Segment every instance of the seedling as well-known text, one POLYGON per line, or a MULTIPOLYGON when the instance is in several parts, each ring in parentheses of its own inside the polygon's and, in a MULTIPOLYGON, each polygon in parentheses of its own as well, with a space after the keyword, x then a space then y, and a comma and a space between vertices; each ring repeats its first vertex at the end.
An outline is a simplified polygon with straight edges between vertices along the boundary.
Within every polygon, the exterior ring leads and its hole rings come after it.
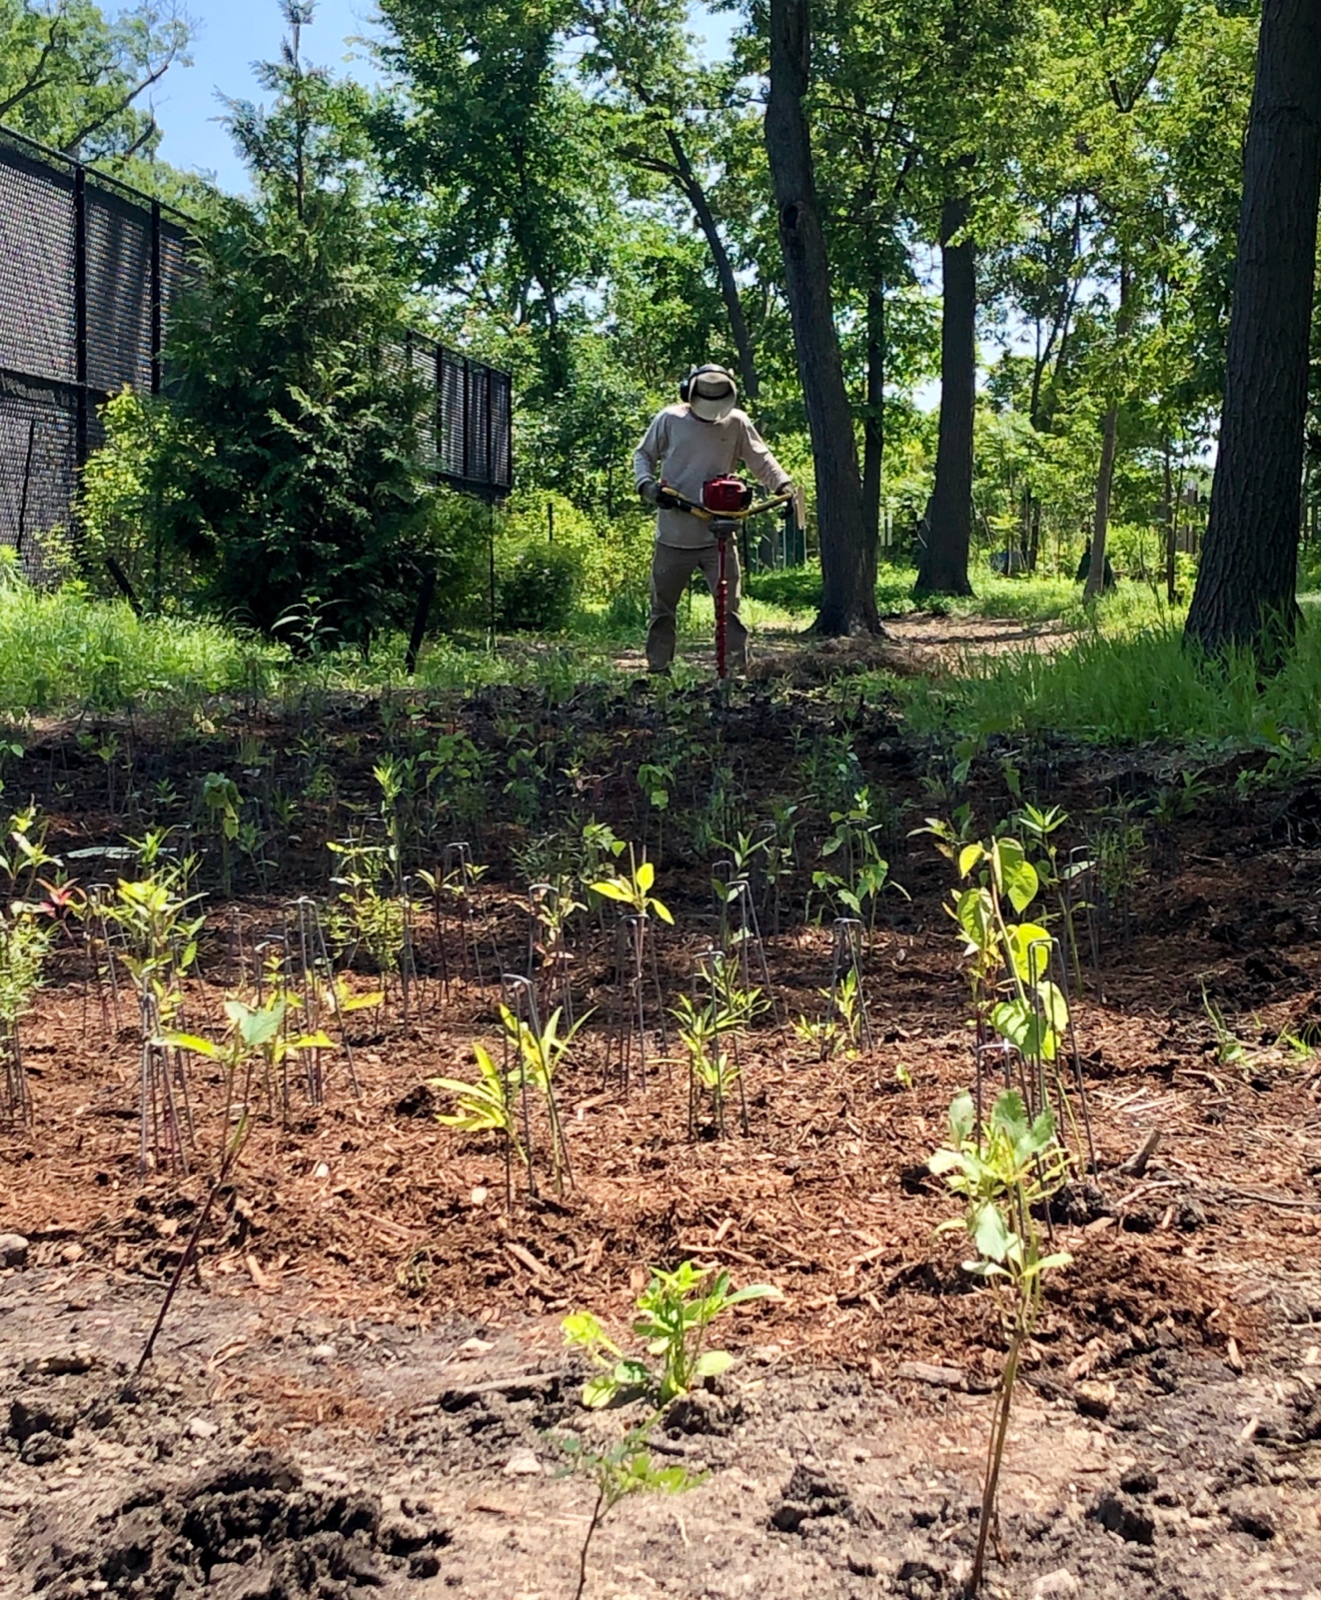
POLYGON ((1217 1064, 1225 1066, 1241 1064, 1248 1054, 1246 1048, 1226 1021, 1222 1008, 1210 998, 1204 980, 1201 984, 1203 1008, 1215 1036, 1215 1052, 1217 1064))
POLYGON ((623 1399, 641 1395, 662 1410, 704 1380, 727 1371, 734 1359, 728 1351, 704 1349, 708 1327, 724 1312, 741 1303, 783 1297, 776 1286, 760 1282, 734 1291, 727 1271, 714 1275, 692 1261, 685 1261, 669 1273, 653 1266, 648 1286, 638 1298, 633 1333, 645 1343, 646 1357, 628 1357, 606 1334, 598 1319, 588 1312, 572 1313, 562 1323, 566 1344, 585 1351, 600 1371, 583 1386, 582 1403, 595 1410, 623 1399))
POLYGON ((574 1435, 563 1436, 556 1443, 570 1461, 560 1474, 580 1473, 592 1478, 598 1491, 579 1554, 579 1573, 573 1600, 580 1600, 586 1587, 588 1553, 595 1534, 615 1506, 624 1498, 642 1492, 680 1493, 705 1480, 707 1473, 693 1474, 680 1465, 657 1467, 646 1445, 656 1420, 654 1416, 630 1431, 609 1450, 593 1451, 574 1435))
POLYGON ((166 1032, 154 1042, 160 1046, 195 1054, 219 1064, 224 1079, 224 1107, 218 1163, 202 1207, 177 1264, 155 1322, 142 1351, 135 1373, 139 1378, 151 1356, 176 1293, 209 1220, 217 1198, 235 1168, 251 1130, 254 1080, 259 1062, 264 1068, 264 1078, 270 1082, 285 1057, 292 1052, 332 1047, 332 1041, 320 1032, 291 1039, 284 1032, 287 1002, 276 996, 262 1006, 232 998, 223 1006, 230 1025, 225 1040, 220 1043, 191 1034, 166 1032))
POLYGON ((559 1193, 566 1178, 571 1182, 571 1170, 554 1088, 554 1077, 585 1017, 564 1033, 560 1033, 561 1013, 558 1007, 541 1026, 527 980, 518 975, 506 975, 506 987, 514 989, 528 1000, 528 1017, 520 1016, 512 1005, 501 1004, 500 1013, 503 1036, 501 1061, 497 1064, 481 1043, 472 1044, 479 1075, 475 1083, 447 1077, 428 1080, 430 1086, 454 1095, 458 1108, 454 1113, 437 1113, 438 1122, 465 1132, 499 1132, 505 1144, 506 1204, 512 1204, 512 1168, 515 1160, 526 1169, 530 1193, 536 1193, 529 1094, 540 1096, 550 1130, 551 1174, 559 1193))
POLYGON ((965 1093, 952 1103, 949 1114, 949 1143, 931 1156, 928 1165, 965 1203, 964 1216, 942 1224, 940 1231, 961 1230, 971 1236, 978 1255, 963 1264, 966 1271, 985 1280, 999 1296, 1009 1344, 997 1394, 987 1453, 977 1545, 967 1595, 974 1596, 980 1590, 1016 1380, 1023 1350, 1041 1315, 1045 1274, 1070 1264, 1068 1252, 1045 1253, 1036 1213, 1063 1184, 1069 1165, 1067 1153, 1055 1140, 1054 1114, 1047 1108, 1030 1122, 1019 1094, 1009 1089, 998 1097, 985 1127, 980 1123, 972 1097, 965 1093))
MULTIPOLYGON (((631 846, 629 875, 619 874, 593 882, 589 887, 597 895, 627 907, 629 912, 619 920, 616 942, 617 1003, 613 1034, 622 1086, 626 1095, 631 1085, 633 1040, 636 1036, 639 1085, 646 1087, 646 1037, 645 974, 647 950, 650 946, 651 975, 659 1011, 663 1050, 667 1047, 663 1006, 655 946, 649 941, 652 915, 672 926, 674 919, 667 906, 651 892, 655 881, 655 866, 648 860, 637 861, 631 846)), ((613 1051, 607 1045, 607 1073, 613 1051)))

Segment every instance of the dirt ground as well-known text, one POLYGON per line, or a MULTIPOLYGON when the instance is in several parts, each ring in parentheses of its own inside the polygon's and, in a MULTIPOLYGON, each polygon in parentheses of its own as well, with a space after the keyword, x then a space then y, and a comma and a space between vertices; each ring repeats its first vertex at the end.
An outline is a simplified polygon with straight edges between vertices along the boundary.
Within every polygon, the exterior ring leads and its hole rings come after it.
MULTIPOLYGON (((694 1259, 782 1290, 717 1325, 736 1365, 656 1438, 657 1460, 706 1475, 685 1493, 625 1499, 592 1543, 586 1596, 946 1596, 961 1592, 976 1536, 980 1472, 1003 1343, 994 1307, 960 1268, 960 1240, 934 1232, 955 1204, 924 1168, 971 1068, 960 954, 942 907, 952 869, 913 828, 931 808, 943 757, 915 747, 880 709, 847 725, 868 777, 906 807, 888 839, 893 874, 913 898, 887 901, 864 970, 875 1048, 822 1063, 786 1023, 819 1012, 830 971, 830 932, 789 915, 765 944, 777 1011, 758 1020, 742 1046, 750 1131, 690 1138, 682 1070, 659 1059, 626 1097, 604 1068, 614 975, 610 942, 584 937, 573 969, 576 1004, 596 1007, 560 1080, 573 1183, 503 1204, 504 1164, 494 1142, 438 1126, 435 1075, 470 1076, 473 1039, 496 1040, 497 969, 519 969, 528 937, 512 855, 526 831, 491 809, 474 912, 485 968, 440 981, 437 952, 423 946, 406 1021, 398 1000, 350 1019, 360 1097, 336 1054, 325 1104, 261 1117, 141 1380, 132 1371, 199 1205, 222 1114, 217 1081, 192 1077, 199 1152, 190 1175, 139 1172, 136 1026, 99 991, 72 940, 24 1028, 34 1123, 0 1130, 0 1234, 0 1334, 0 1594, 268 1597, 459 1594, 539 1600, 573 1596, 593 1492, 584 1478, 560 1475, 566 1433, 608 1447, 637 1415, 583 1410, 581 1359, 566 1352, 559 1325, 568 1310, 592 1309, 627 1343, 629 1311, 651 1265, 694 1259)), ((1233 764, 1206 772, 1198 805, 1168 826, 1148 827, 1131 895, 1102 932, 1076 1022, 1099 1160, 1070 1187, 1055 1230, 1075 1262, 1053 1279, 1013 1419, 987 1593, 1015 1598, 1321 1596, 1321 1077, 1304 1045, 1321 1035, 1321 788, 1233 792, 1233 764)), ((124 837, 134 785, 187 791, 201 771, 253 768, 253 724, 216 723, 183 746, 172 731, 121 728, 130 768, 109 792, 103 761, 70 730, 50 730, 6 776, 6 794, 29 793, 53 816, 52 843, 67 851, 124 837)), ((213 896, 187 1023, 205 1032, 292 894, 326 891, 323 831, 304 820, 272 886, 213 896)), ((752 686, 710 726, 762 799, 799 781, 786 761, 790 725, 836 731, 840 706, 752 686)), ((1084 816, 1168 786, 1170 761, 1039 747, 1011 752, 1026 792, 1084 816)), ((667 843, 658 882, 677 919, 657 944, 666 996, 681 992, 710 928, 709 865, 678 836, 667 843)), ((616 780, 664 731, 650 700, 559 708, 606 741, 593 806, 629 837, 637 806, 616 780)), ((362 814, 382 725, 337 709, 330 733, 348 807, 362 814)), ((529 707, 473 699, 434 715, 494 746, 529 707)), ((1008 811, 1001 750, 987 749, 966 791, 988 822, 1008 811)), ((273 766, 298 775, 293 724, 259 729, 273 766)))

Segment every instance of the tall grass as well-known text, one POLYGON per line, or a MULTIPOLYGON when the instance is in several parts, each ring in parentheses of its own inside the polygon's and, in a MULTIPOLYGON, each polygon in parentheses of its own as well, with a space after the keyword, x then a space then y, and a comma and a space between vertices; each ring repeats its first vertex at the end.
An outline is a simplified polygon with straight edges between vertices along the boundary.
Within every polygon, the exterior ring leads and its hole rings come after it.
POLYGON ((934 678, 908 681, 903 688, 906 721, 917 731, 945 730, 968 734, 1049 732, 1106 745, 1153 741, 1235 746, 1301 741, 1307 749, 1321 742, 1321 623, 1306 620, 1286 666, 1278 675, 1262 680, 1251 657, 1235 653, 1223 662, 1209 662, 1183 644, 1178 618, 1170 616, 1161 622, 1113 631, 1094 625, 1054 655, 1020 651, 997 655, 965 656, 956 666, 934 678))
POLYGON ((73 585, 53 592, 39 591, 16 579, 0 577, 0 715, 10 718, 78 707, 110 713, 161 695, 194 700, 220 692, 265 692, 288 654, 216 623, 165 617, 139 619, 125 602, 92 599, 73 585))

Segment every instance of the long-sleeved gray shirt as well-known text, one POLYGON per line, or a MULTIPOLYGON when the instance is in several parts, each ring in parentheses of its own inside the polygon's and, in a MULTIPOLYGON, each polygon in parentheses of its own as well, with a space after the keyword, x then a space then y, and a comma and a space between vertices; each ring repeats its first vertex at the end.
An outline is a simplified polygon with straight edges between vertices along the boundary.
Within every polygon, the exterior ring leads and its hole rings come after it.
MULTIPOLYGON (((776 493, 791 481, 743 410, 734 409, 720 422, 707 422, 695 416, 686 403, 677 403, 657 413, 634 455, 634 472, 638 486, 648 479, 664 482, 686 498, 700 504, 705 481, 732 473, 740 460, 768 493, 776 493)), ((657 543, 678 548, 703 548, 715 543, 708 525, 700 519, 676 510, 657 511, 657 543)))

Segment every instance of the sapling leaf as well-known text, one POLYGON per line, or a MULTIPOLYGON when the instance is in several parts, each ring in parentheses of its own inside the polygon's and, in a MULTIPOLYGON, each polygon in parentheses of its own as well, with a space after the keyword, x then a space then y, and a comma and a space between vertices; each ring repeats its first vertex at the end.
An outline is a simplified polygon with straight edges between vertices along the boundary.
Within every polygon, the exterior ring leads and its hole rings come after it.
POLYGON ((628 885, 620 879, 605 879, 591 884, 589 889, 605 898, 619 902, 632 903, 633 897, 628 885))
POLYGON ((238 1030, 245 1046, 252 1050, 258 1050, 277 1036, 284 1020, 286 1006, 284 1000, 277 1000, 270 1008, 254 1011, 244 1008, 244 1013, 238 1017, 238 1030))
POLYGON ((582 1403, 589 1409, 603 1409, 609 1406, 618 1395, 619 1385, 611 1374, 600 1374, 586 1381, 581 1392, 582 1403))
POLYGON ((638 888, 646 893, 653 887, 655 880, 655 864, 648 860, 644 860, 636 867, 635 880, 638 888))
POLYGON ((1010 926, 1008 930, 1011 956, 1019 978, 1026 984, 1037 985, 1044 977, 1048 965, 1052 938, 1048 931, 1039 924, 1027 922, 1010 926))
POLYGON ((181 1049, 213 1059, 222 1058, 225 1053, 221 1046, 210 1040, 194 1035, 183 1033, 167 1033, 152 1042, 168 1047, 181 1049))
POLYGON ((692 1370, 693 1379, 699 1379, 716 1376, 728 1370, 734 1360, 731 1352, 720 1350, 705 1351, 700 1355, 692 1370))
POLYGON ((971 1138, 975 1124, 975 1108, 972 1095, 965 1091, 955 1098, 949 1107, 948 1118, 952 1143, 957 1148, 971 1138))
POLYGON ((674 925, 674 918, 668 907, 657 899, 651 898, 648 903, 648 909, 668 925, 674 925))
POLYGON ((761 1283, 745 1286, 727 1295, 723 1302, 726 1307, 749 1301, 760 1299, 784 1300, 783 1291, 775 1285, 767 1283, 761 1283))
POLYGON ((966 877, 982 858, 985 852, 981 844, 976 842, 965 845, 958 854, 957 869, 960 877, 966 877))
POLYGON ((1012 1235, 999 1208, 993 1204, 984 1204, 977 1215, 972 1231, 974 1241, 983 1258, 996 1263, 1003 1262, 1009 1254, 1012 1235))

